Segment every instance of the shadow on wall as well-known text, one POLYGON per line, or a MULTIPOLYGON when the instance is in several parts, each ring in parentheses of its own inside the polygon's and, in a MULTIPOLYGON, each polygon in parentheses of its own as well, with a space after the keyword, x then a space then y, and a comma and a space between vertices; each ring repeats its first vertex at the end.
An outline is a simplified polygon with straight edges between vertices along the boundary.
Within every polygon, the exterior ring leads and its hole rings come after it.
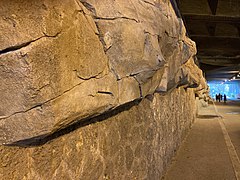
POLYGON ((91 118, 81 119, 81 121, 79 121, 73 124, 69 125, 69 126, 51 134, 43 136, 39 136, 31 138, 24 140, 18 141, 6 146, 18 146, 22 147, 39 146, 43 145, 48 142, 54 139, 62 136, 69 133, 74 131, 78 129, 79 128, 95 123, 100 122, 116 115, 124 111, 128 111, 130 109, 134 106, 139 104, 141 102, 141 98, 140 100, 136 100, 123 105, 118 107, 114 109, 104 113, 98 116, 91 118))

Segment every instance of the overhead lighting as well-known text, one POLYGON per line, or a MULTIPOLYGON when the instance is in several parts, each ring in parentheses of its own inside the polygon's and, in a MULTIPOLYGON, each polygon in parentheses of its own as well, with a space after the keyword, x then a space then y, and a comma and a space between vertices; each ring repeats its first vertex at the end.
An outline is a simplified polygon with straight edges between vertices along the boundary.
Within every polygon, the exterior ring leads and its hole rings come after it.
POLYGON ((235 80, 237 78, 235 76, 231 79, 235 80))

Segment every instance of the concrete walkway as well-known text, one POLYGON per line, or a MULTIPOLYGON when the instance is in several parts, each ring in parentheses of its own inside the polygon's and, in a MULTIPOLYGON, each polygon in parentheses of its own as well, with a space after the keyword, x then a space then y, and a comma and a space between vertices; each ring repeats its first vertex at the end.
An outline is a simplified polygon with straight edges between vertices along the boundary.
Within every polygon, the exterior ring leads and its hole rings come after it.
POLYGON ((227 102, 226 104, 222 103, 216 103, 216 105, 211 105, 201 111, 198 119, 197 119, 184 143, 181 147, 169 168, 167 173, 163 179, 170 180, 233 180, 235 179, 240 180, 240 163, 239 159, 240 155, 240 102, 227 102))

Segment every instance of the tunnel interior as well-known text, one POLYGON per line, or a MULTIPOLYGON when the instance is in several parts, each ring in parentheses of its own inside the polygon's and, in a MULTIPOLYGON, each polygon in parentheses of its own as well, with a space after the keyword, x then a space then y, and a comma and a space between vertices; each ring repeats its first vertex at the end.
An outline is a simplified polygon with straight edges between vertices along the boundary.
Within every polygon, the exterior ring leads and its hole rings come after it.
POLYGON ((224 88, 232 87, 233 89, 229 95, 234 97, 238 96, 239 91, 240 69, 240 0, 200 0, 196 2, 195 0, 175 0, 179 8, 189 36, 192 40, 196 42, 197 50, 197 58, 201 69, 202 69, 211 89, 211 95, 219 91, 223 92, 224 88), (236 94, 230 95, 235 91, 236 94))
MULTIPOLYGON (((41 1, 13 1, 1 0, 0 5, 0 171, 0 179, 146 179, 157 180, 163 177, 187 137, 192 138, 191 143, 201 158, 187 155, 185 159, 194 163, 184 163, 181 167, 189 168, 192 173, 194 168, 207 170, 211 180, 215 172, 211 168, 216 166, 214 155, 219 155, 221 162, 230 161, 226 149, 225 160, 221 155, 222 151, 220 147, 225 147, 220 121, 224 121, 224 116, 234 121, 234 128, 240 127, 239 119, 240 75, 240 0, 107 0, 97 1, 93 0, 41 1), (228 103, 212 101, 218 93, 227 95, 228 103), (232 99, 239 104, 231 108, 232 99), (204 162, 211 163, 209 167, 200 164, 204 162), (206 149, 219 151, 209 153, 206 149), (215 103, 220 110, 216 111, 215 103), (220 144, 214 143, 220 139, 220 144)), ((222 169, 213 169, 220 173, 231 166, 229 162, 222 169)), ((174 179, 186 179, 182 170, 174 179)), ((233 179, 233 172, 227 178, 220 176, 213 179, 233 179)), ((232 131, 238 133, 239 129, 232 131)))

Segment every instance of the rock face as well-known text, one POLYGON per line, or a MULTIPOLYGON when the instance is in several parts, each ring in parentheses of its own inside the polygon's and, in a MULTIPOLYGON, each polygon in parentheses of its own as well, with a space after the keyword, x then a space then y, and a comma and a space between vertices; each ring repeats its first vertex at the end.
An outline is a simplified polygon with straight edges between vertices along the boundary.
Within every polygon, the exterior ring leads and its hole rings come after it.
POLYGON ((167 92, 179 86, 190 87, 196 87, 200 82, 201 74, 193 62, 192 58, 196 52, 195 43, 185 36, 186 32, 182 20, 176 17, 169 1, 137 0, 126 1, 122 0, 111 1, 81 0, 52 1, 48 0, 37 2, 26 1, 20 2, 2 0, 0 4, 0 90, 1 97, 0 102, 0 144, 10 144, 29 139, 42 138, 62 129, 76 122, 96 116, 132 101, 143 98, 156 92, 167 92))
POLYGON ((38 144, 38 146, 24 147, 4 146, 0 146, 0 179, 4 180, 13 179, 20 179, 63 180, 68 179, 79 180, 88 180, 97 179, 101 180, 112 179, 146 179, 157 180, 161 178, 180 143, 184 138, 195 118, 195 97, 192 89, 186 90, 180 87, 165 95, 154 94, 151 100, 145 98, 140 102, 138 101, 127 104, 109 113, 95 119, 92 121, 100 121, 89 125, 79 124, 73 127, 69 134, 67 131, 54 135, 53 139, 45 144, 38 144))
POLYGON ((195 96, 207 100, 207 87, 201 71, 194 63, 194 56, 196 52, 195 44, 185 35, 186 31, 181 19, 177 18, 169 0, 75 0, 13 1, 1 0, 0 5, 0 144, 0 179, 156 179, 160 179, 164 172, 168 163, 186 134, 195 118, 196 111, 195 96))

